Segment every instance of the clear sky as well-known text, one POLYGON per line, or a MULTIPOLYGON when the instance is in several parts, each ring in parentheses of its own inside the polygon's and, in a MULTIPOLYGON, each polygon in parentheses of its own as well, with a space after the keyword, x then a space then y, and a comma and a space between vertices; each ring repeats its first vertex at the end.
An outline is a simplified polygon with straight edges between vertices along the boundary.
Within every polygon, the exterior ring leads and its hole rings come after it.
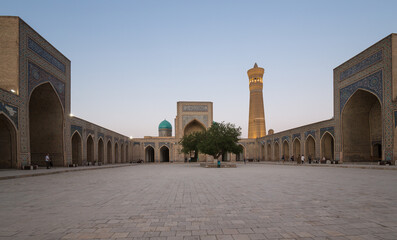
POLYGON ((248 128, 249 94, 247 71, 256 63, 265 69, 263 94, 267 129, 272 128, 277 132, 319 121, 333 118, 333 69, 391 33, 397 31, 397 1, 242 1, 203 1, 146 0, 142 1, 64 1, 0 0, 0 15, 18 15, 72 61, 72 113, 79 117, 128 136, 138 137, 157 136, 159 123, 166 118, 174 126, 177 101, 212 101, 214 105, 214 120, 230 122, 242 127, 243 137, 247 137, 248 128))

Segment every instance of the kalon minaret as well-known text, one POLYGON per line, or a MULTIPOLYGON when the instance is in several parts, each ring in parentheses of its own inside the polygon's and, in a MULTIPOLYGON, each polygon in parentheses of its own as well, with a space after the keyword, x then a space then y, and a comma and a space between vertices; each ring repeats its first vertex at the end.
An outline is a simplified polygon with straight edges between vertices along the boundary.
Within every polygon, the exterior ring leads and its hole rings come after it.
POLYGON ((264 69, 258 67, 255 62, 254 68, 248 70, 247 72, 249 79, 250 98, 249 115, 248 138, 257 138, 261 137, 266 136, 266 128, 264 115, 263 92, 262 94, 263 86, 263 79, 264 69))

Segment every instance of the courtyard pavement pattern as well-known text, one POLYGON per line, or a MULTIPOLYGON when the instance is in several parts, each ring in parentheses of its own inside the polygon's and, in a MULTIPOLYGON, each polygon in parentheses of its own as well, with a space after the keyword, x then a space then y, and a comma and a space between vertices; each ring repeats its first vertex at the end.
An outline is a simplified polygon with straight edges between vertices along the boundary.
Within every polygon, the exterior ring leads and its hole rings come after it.
POLYGON ((367 169, 295 166, 256 164, 239 165, 233 169, 209 169, 201 168, 196 164, 140 164, 132 166, 84 171, 68 172, 52 175, 4 180, 0 181, 0 239, 130 239, 175 240, 189 239, 206 240, 274 239, 397 239, 397 176, 396 171, 367 169))

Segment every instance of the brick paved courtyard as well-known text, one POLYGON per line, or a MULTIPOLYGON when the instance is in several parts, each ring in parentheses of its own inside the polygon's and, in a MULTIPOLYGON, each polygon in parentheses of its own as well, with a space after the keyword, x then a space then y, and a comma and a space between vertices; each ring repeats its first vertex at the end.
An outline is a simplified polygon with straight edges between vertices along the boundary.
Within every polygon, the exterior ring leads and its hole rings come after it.
POLYGON ((235 169, 204 169, 196 165, 168 164, 157 165, 153 164, 66 173, 0 181, 0 239, 173 239, 200 239, 204 240, 239 239, 397 239, 397 172, 388 170, 251 164, 240 165, 235 169))

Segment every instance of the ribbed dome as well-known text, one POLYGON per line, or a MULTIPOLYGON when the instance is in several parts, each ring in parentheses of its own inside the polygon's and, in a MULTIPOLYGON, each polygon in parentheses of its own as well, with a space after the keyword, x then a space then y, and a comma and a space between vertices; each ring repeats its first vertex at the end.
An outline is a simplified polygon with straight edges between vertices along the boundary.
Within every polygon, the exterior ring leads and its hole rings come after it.
POLYGON ((163 120, 159 125, 159 129, 172 129, 172 127, 170 123, 171 122, 166 121, 168 120, 163 120))

